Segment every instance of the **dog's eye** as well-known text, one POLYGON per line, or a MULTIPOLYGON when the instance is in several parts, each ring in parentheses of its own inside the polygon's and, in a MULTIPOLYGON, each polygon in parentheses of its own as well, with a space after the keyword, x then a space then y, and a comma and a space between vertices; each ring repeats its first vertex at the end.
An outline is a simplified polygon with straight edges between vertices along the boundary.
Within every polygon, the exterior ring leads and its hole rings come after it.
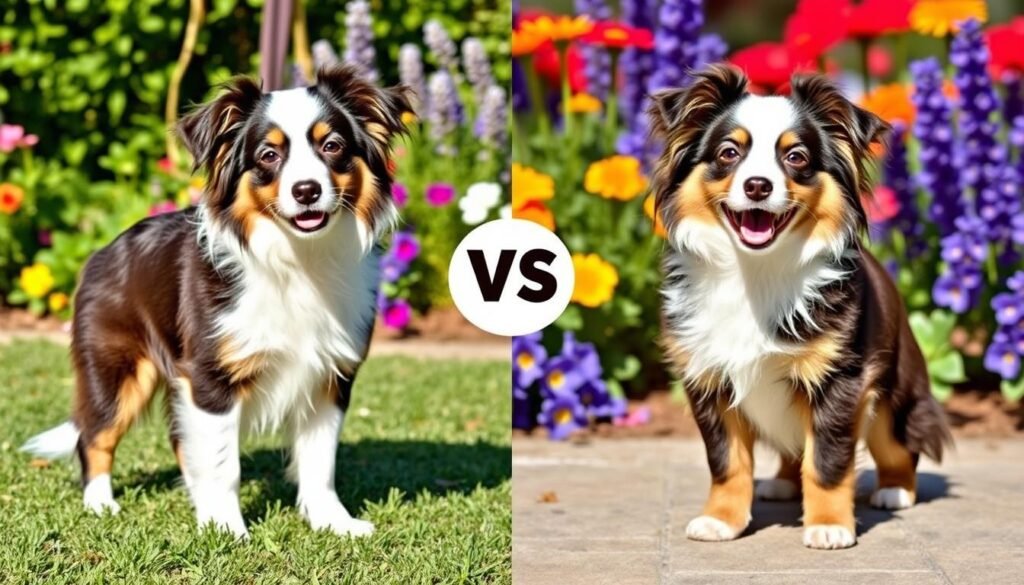
POLYGON ((735 147, 728 146, 721 149, 718 154, 718 158, 720 162, 724 163, 729 164, 736 161, 740 157, 740 153, 735 147))
POLYGON ((790 151, 785 158, 786 163, 795 168, 801 168, 807 165, 809 161, 803 153, 799 151, 790 151))
POLYGON ((331 140, 323 143, 322 149, 325 153, 332 154, 337 153, 341 151, 341 145, 337 141, 331 140))
POLYGON ((277 152, 272 150, 268 150, 261 155, 260 161, 266 164, 272 164, 278 161, 280 157, 277 152))

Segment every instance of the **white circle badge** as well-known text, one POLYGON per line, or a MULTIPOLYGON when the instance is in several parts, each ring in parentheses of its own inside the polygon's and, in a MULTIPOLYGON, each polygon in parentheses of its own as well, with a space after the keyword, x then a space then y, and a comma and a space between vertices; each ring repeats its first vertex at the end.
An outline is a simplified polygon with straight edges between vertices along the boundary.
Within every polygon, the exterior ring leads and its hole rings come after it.
POLYGON ((464 317, 479 328, 496 335, 509 336, 525 335, 543 329, 560 316, 569 303, 574 287, 574 270, 570 254, 563 242, 552 232, 534 222, 518 219, 499 219, 482 224, 469 233, 458 245, 450 262, 448 278, 450 291, 455 304, 464 317))

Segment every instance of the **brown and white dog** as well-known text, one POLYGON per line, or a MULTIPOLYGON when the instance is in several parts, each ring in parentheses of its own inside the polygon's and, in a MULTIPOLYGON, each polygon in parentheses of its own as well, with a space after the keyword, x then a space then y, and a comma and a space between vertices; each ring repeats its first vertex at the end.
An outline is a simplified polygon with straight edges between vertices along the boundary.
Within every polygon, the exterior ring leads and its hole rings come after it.
POLYGON ((909 327, 906 312, 890 278, 859 240, 867 222, 859 194, 869 191, 871 145, 883 139, 888 127, 881 119, 851 104, 828 79, 817 76, 794 77, 789 96, 750 96, 741 71, 719 65, 700 74, 689 88, 665 91, 654 96, 650 113, 654 132, 666 144, 652 181, 658 208, 672 244, 664 261, 663 309, 667 354, 676 374, 682 378, 706 447, 713 483, 702 515, 689 522, 687 536, 700 541, 723 541, 737 538, 749 524, 754 491, 752 446, 758 438, 781 452, 783 462, 776 478, 757 485, 756 495, 765 499, 793 499, 802 491, 805 546, 821 549, 845 548, 856 544, 854 510, 855 448, 862 437, 878 467, 878 486, 870 501, 876 508, 899 509, 913 505, 916 492, 916 466, 921 452, 938 461, 949 435, 941 409, 931 395, 924 359, 909 327))
POLYGON ((375 242, 396 218, 388 166, 391 138, 405 130, 400 115, 410 109, 405 88, 379 89, 346 66, 319 72, 314 86, 264 94, 254 80, 236 78, 219 97, 183 118, 178 131, 208 180, 203 200, 197 208, 144 219, 92 256, 84 269, 75 299, 72 352, 77 384, 71 420, 30 440, 23 449, 44 457, 57 457, 77 451, 81 463, 86 507, 97 512, 120 510, 112 494, 111 473, 116 445, 159 388, 166 385, 171 442, 201 526, 212 523, 241 537, 248 535, 239 504, 239 433, 286 428, 291 442, 290 476, 298 483, 298 508, 314 528, 353 536, 371 533, 373 524, 350 517, 334 489, 336 445, 356 372, 366 354, 375 314, 378 265, 375 242))

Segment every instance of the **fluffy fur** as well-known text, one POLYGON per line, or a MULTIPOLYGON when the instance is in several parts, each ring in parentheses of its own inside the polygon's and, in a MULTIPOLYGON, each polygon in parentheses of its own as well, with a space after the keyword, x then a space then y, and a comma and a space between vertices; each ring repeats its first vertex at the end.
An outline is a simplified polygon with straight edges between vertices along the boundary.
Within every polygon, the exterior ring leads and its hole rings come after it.
POLYGON ((342 67, 319 72, 314 86, 265 94, 248 78, 228 83, 219 97, 182 119, 179 133, 208 179, 202 203, 196 208, 142 220, 87 262, 75 300, 72 353, 77 382, 72 420, 27 442, 25 450, 51 458, 77 450, 81 463, 87 508, 117 512, 110 481, 115 449, 125 433, 162 385, 168 389, 170 437, 201 526, 210 523, 244 537, 247 533, 238 502, 240 432, 286 429, 292 441, 291 477, 299 483, 299 508, 314 528, 326 528, 340 534, 367 534, 373 526, 350 516, 333 491, 335 452, 355 373, 366 354, 374 318, 378 263, 374 243, 395 219, 387 165, 392 137, 404 131, 400 115, 410 108, 405 88, 381 89, 362 79, 354 69, 342 67))
POLYGON ((854 448, 863 436, 879 468, 879 489, 871 502, 881 507, 905 507, 913 503, 916 463, 921 452, 939 461, 949 434, 940 408, 931 396, 924 360, 911 332, 898 293, 884 270, 860 243, 867 219, 859 196, 870 189, 871 145, 884 139, 889 127, 877 117, 852 105, 827 79, 815 76, 794 77, 788 96, 754 96, 747 93, 744 75, 731 67, 713 67, 698 76, 692 87, 655 94, 650 113, 655 135, 666 143, 652 180, 656 203, 673 245, 665 258, 664 302, 665 346, 673 369, 683 380, 706 445, 713 481, 705 513, 690 524, 687 535, 698 540, 726 540, 738 537, 747 526, 754 494, 752 451, 753 440, 764 440, 779 450, 784 460, 777 479, 759 492, 769 499, 803 494, 806 545, 813 548, 843 548, 855 544, 853 508, 854 448))

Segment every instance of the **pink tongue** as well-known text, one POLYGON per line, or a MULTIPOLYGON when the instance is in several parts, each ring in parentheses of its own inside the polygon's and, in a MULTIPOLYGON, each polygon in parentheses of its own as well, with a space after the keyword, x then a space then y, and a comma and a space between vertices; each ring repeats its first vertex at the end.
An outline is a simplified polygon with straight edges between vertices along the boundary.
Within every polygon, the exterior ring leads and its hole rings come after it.
POLYGON ((321 212, 306 212, 294 218, 295 222, 301 229, 312 229, 318 227, 323 221, 325 213, 321 212))
POLYGON ((741 213, 740 224, 740 235, 745 242, 752 245, 761 245, 770 241, 774 234, 774 218, 772 214, 761 210, 746 211, 741 213))

